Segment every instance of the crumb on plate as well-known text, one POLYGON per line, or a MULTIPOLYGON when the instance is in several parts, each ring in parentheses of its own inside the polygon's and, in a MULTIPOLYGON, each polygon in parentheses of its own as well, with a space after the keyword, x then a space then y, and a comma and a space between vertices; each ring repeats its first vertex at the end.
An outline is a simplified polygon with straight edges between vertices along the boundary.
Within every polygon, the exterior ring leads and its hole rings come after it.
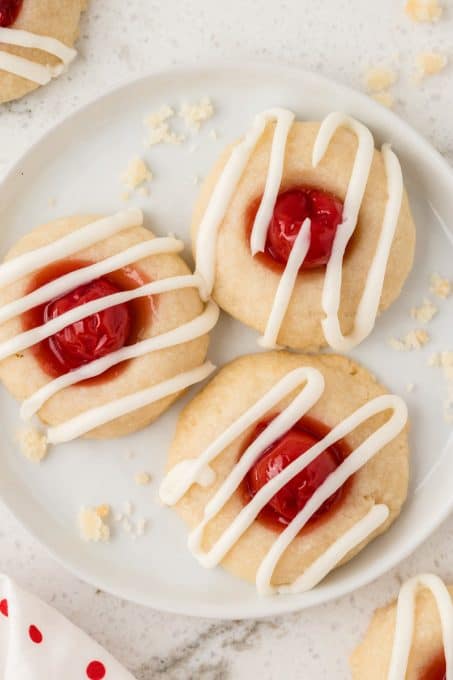
POLYGON ((47 438, 44 432, 34 428, 28 427, 18 430, 17 438, 22 454, 29 460, 33 462, 40 462, 45 458, 48 450, 48 445, 47 438))
POLYGON ((179 117, 183 119, 187 126, 192 128, 198 131, 203 123, 210 119, 214 114, 214 107, 210 98, 208 97, 203 97, 200 101, 193 104, 188 103, 184 103, 179 110, 179 117))
POLYGON ((442 16, 443 11, 443 7, 439 4, 438 0, 407 0, 405 7, 406 14, 415 22, 431 22, 431 23, 439 21, 442 16))
POLYGON ((103 514, 107 505, 103 505, 96 508, 88 507, 82 507, 79 512, 79 524, 80 534, 83 540, 90 542, 108 542, 110 538, 110 529, 103 519, 107 517, 103 514))
POLYGON ((415 329, 408 332, 402 339, 392 338, 389 339, 388 344, 394 349, 398 351, 408 351, 420 349, 429 342, 430 337, 426 330, 422 329, 415 329))

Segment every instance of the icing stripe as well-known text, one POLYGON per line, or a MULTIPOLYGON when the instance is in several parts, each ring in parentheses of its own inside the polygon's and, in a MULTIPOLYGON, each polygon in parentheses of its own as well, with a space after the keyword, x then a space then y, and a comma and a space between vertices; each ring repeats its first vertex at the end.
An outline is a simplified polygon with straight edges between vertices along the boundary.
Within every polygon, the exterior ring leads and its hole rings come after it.
MULTIPOLYGON (((240 512, 207 553, 202 548, 204 529, 229 500, 262 452, 292 427, 319 399, 324 389, 323 375, 314 368, 305 367, 292 371, 210 445, 197 459, 178 464, 166 476, 160 490, 161 499, 168 504, 175 504, 204 472, 202 482, 206 482, 207 465, 228 445, 263 415, 263 406, 270 408, 287 396, 290 383, 292 392, 295 388, 293 381, 307 383, 293 400, 268 426, 247 449, 205 507, 202 522, 189 534, 188 547, 203 567, 210 568, 218 564, 250 526, 270 499, 325 450, 349 434, 364 422, 376 414, 392 410, 392 416, 347 457, 343 462, 322 484, 295 518, 278 537, 261 563, 257 572, 256 581, 259 592, 268 594, 279 590, 270 586, 272 576, 280 558, 302 528, 323 503, 348 479, 402 431, 407 421, 407 407, 402 399, 394 395, 383 395, 368 402, 334 428, 319 442, 285 468, 264 486, 257 493, 240 512)), ((362 520, 331 548, 316 569, 315 575, 319 575, 327 561, 332 568, 343 558, 345 547, 361 540, 365 527, 372 533, 384 520, 384 511, 380 508, 362 520)), ((304 587, 304 581, 297 579, 286 591, 298 592, 299 587, 304 587)))
MULTIPOLYGON (((346 337, 342 333, 338 316, 340 305, 343 261, 347 245, 356 228, 374 156, 374 139, 368 128, 354 119, 341 113, 331 113, 322 122, 313 147, 312 163, 315 168, 322 160, 336 131, 341 127, 349 128, 358 138, 358 146, 344 204, 343 221, 337 230, 330 258, 326 268, 321 307, 327 316, 322 322, 325 339, 330 346, 339 351, 348 351, 367 337, 374 327, 384 282, 386 268, 399 216, 403 194, 403 181, 399 161, 388 145, 382 147, 388 186, 388 198, 379 239, 356 314, 353 332, 346 337)), ((214 288, 218 231, 242 174, 261 134, 269 121, 276 120, 264 193, 253 226, 250 243, 252 255, 264 250, 268 226, 281 184, 287 139, 295 115, 283 109, 272 109, 256 116, 251 131, 234 149, 215 187, 199 227, 196 250, 197 272, 205 279, 205 296, 214 288)), ((259 342, 266 347, 275 347, 279 331, 294 288, 298 272, 293 261, 288 271, 289 259, 283 275, 287 279, 279 284, 264 336, 259 342)), ((299 268, 304 263, 301 257, 299 268)))
POLYGON ((402 587, 398 598, 394 639, 391 660, 387 680, 405 680, 413 637, 414 629, 415 609, 416 597, 419 586, 423 586, 431 591, 436 601, 440 618, 446 663, 446 680, 453 680, 453 606, 450 594, 447 588, 440 578, 432 574, 422 574, 408 580, 402 587))
POLYGON ((201 275, 205 283, 202 293, 203 298, 207 299, 213 290, 215 277, 216 251, 218 232, 222 221, 252 152, 263 133, 268 121, 273 120, 282 114, 286 116, 289 112, 282 109, 273 109, 257 115, 254 120, 251 129, 240 143, 234 147, 228 160, 214 189, 205 212, 199 226, 196 242, 196 273, 201 275))
POLYGON ((278 109, 267 112, 267 119, 276 118, 276 124, 273 137, 269 167, 264 193, 259 208, 255 217, 254 224, 252 229, 250 242, 252 254, 264 251, 269 223, 270 223, 280 187, 283 172, 286 144, 289 133, 295 118, 292 112, 282 109, 278 109))
POLYGON ((0 43, 34 49, 39 49, 60 59, 62 63, 56 66, 45 65, 39 64, 31 60, 8 53, 0 50, 0 69, 4 70, 42 85, 46 84, 53 78, 64 72, 69 64, 78 56, 76 50, 67 46, 55 38, 34 34, 23 30, 0 27, 0 43))
POLYGON ((3 323, 33 308, 63 295, 80 286, 90 282, 104 275, 141 260, 152 255, 167 253, 177 253, 182 251, 184 247, 183 242, 170 237, 154 238, 147 242, 140 243, 128 249, 94 264, 70 272, 44 285, 27 295, 0 307, 0 323, 3 323))
POLYGON ((70 441, 85 434, 98 427, 137 410, 183 390, 205 379, 215 370, 215 366, 210 362, 206 363, 192 370, 185 372, 151 387, 110 402, 102 406, 94 408, 59 425, 48 429, 47 434, 47 440, 51 445, 70 441))
POLYGON ((143 222, 143 212, 136 208, 119 212, 114 215, 98 219, 45 246, 25 253, 0 265, 0 287, 5 286, 51 263, 76 253, 106 239, 119 232, 135 226, 141 226, 143 222))
POLYGON ((278 587, 278 593, 305 592, 312 589, 322 581, 349 552, 358 546, 387 520, 389 516, 389 509, 386 505, 380 504, 372 507, 365 517, 360 520, 339 538, 307 568, 303 574, 297 578, 293 585, 287 586, 283 585, 278 587))
MULTIPOLYGON (((295 405, 306 411, 316 403, 324 391, 324 379, 320 371, 307 367, 300 367, 287 374, 211 443, 198 457, 191 460, 185 460, 173 467, 162 481, 159 492, 161 500, 168 505, 172 505, 178 502, 190 488, 209 467, 210 462, 216 458, 221 452, 272 409, 285 397, 304 383, 303 394, 299 396, 295 405)), ((294 416, 293 409, 288 408, 282 413, 266 429, 257 439, 252 449, 257 454, 275 441, 281 435, 276 434, 276 427, 283 432, 291 428, 298 420, 302 411, 297 408, 294 416)))
POLYGON ((308 217, 302 225, 293 245, 284 271, 280 279, 270 315, 266 327, 264 335, 257 341, 262 347, 274 349, 278 349, 277 340, 279 331, 288 308, 297 278, 299 269, 305 258, 310 246, 310 239, 311 221, 308 217))
POLYGON ((78 306, 68 311, 38 327, 23 332, 11 338, 0 344, 0 360, 26 349, 38 343, 60 331, 64 328, 82 319, 114 306, 128 302, 141 297, 156 295, 178 289, 196 287, 200 287, 200 278, 195 275, 185 275, 173 277, 152 282, 133 289, 105 296, 78 306))
POLYGON ((337 351, 348 351, 367 337, 374 327, 383 286, 387 263, 399 216, 403 193, 403 181, 399 161, 388 145, 384 145, 382 149, 386 172, 389 195, 377 248, 368 273, 363 293, 357 310, 353 331, 347 338, 342 334, 338 316, 341 298, 342 270, 345 250, 357 226, 358 218, 374 156, 374 142, 370 131, 362 124, 347 116, 336 113, 328 116, 322 124, 313 151, 313 163, 315 167, 321 161, 336 130, 340 127, 350 128, 357 136, 359 144, 344 204, 344 220, 337 230, 330 258, 327 264, 322 299, 322 304, 326 317, 322 323, 325 338, 329 345, 337 351))
POLYGON ((79 382, 99 375, 113 366, 124 361, 139 357, 149 353, 186 343, 202 336, 209 332, 216 325, 219 315, 219 308, 213 302, 209 302, 203 313, 194 319, 172 330, 159 335, 122 348, 65 374, 48 383, 23 402, 21 409, 21 417, 25 420, 30 419, 43 405, 49 399, 62 390, 79 382))

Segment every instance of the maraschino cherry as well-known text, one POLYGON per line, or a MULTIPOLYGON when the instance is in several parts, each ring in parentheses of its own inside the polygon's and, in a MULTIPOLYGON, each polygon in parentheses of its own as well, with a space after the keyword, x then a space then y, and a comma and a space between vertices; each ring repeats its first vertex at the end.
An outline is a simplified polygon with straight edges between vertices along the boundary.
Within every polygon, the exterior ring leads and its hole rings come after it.
POLYGON ((284 192, 278 196, 271 221, 268 230, 265 251, 272 259, 281 264, 286 264, 295 240, 305 219, 310 217, 311 223, 311 238, 309 250, 300 269, 306 270, 326 265, 330 257, 337 229, 342 221, 343 205, 341 201, 333 195, 321 190, 309 188, 297 188, 284 192))
POLYGON ((420 680, 446 680, 446 664, 445 657, 442 652, 427 668, 425 672, 421 675, 420 680))
MULTIPOLYGON (((338 447, 330 447, 323 452, 301 472, 295 476, 272 498, 262 512, 261 519, 281 527, 290 523, 330 474, 336 470, 343 460, 343 451, 338 447)), ((265 451, 249 471, 245 481, 245 491, 251 499, 270 480, 276 476, 291 463, 305 453, 323 437, 326 431, 319 432, 315 421, 306 419, 293 428, 265 451)), ((311 518, 310 522, 317 520, 332 508, 340 499, 343 492, 341 488, 331 495, 311 518)), ((254 441, 264 429, 268 423, 260 423, 253 434, 254 441)))
POLYGON ((11 26, 16 20, 20 12, 24 0, 0 0, 0 26, 5 28, 11 26))
MULTIPOLYGON (((48 340, 49 346, 64 372, 77 368, 123 347, 127 342, 131 327, 131 315, 127 304, 120 304, 97 313, 68 326, 52 336, 48 340)), ((99 278, 90 283, 79 287, 67 294, 45 305, 43 313, 44 322, 57 318, 66 312, 85 303, 119 292, 119 288, 105 278, 99 278)))

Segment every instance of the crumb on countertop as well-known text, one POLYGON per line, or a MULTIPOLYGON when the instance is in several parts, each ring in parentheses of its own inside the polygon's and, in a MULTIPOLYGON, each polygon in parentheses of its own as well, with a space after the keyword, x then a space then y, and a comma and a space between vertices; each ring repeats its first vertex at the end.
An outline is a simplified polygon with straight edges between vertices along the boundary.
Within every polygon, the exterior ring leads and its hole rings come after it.
POLYGON ((438 0, 407 0, 405 7, 405 12, 413 21, 420 22, 431 22, 431 23, 439 21, 442 16, 443 11, 443 7, 439 4, 438 0))
POLYGON ((29 460, 33 462, 41 462, 46 456, 48 448, 47 438, 44 432, 34 428, 26 427, 17 432, 17 438, 22 454, 29 460))
POLYGON ((143 486, 149 484, 151 480, 151 476, 147 472, 143 471, 136 474, 134 478, 137 485, 139 485, 143 486))
POLYGON ((448 62, 447 56, 443 54, 434 52, 424 52, 417 55, 416 59, 417 75, 419 79, 420 79, 440 73, 446 66, 448 62))
POLYGON ((368 92, 373 93, 377 93, 385 91, 395 83, 397 79, 397 74, 393 69, 382 67, 374 67, 367 70, 365 74, 365 84, 368 92))
POLYGON ((394 97, 391 92, 387 91, 382 91, 372 95, 372 98, 380 104, 390 109, 393 108, 394 102, 394 97))
POLYGON ((438 297, 444 299, 448 298, 452 291, 452 284, 450 280, 441 276, 437 273, 432 273, 430 281, 430 291, 438 297))
POLYGON ((79 512, 79 524, 80 534, 83 540, 91 542, 108 542, 110 538, 110 528, 104 521, 110 513, 110 509, 108 505, 104 504, 96 508, 88 507, 82 507, 79 512))
POLYGON ((183 119, 187 126, 192 128, 198 131, 203 123, 210 119, 214 114, 214 107, 210 98, 208 97, 203 97, 200 101, 193 104, 188 103, 184 103, 181 107, 178 113, 179 117, 183 119))
POLYGON ((388 344, 394 349, 398 351, 408 351, 420 349, 429 342, 430 337, 426 330, 422 329, 415 329, 408 332, 402 339, 392 338, 389 339, 388 344))
POLYGON ((421 323, 429 323, 432 319, 437 313, 438 309, 429 299, 425 298, 421 306, 412 308, 411 311, 411 317, 421 323))
POLYGON ((175 115, 175 111, 167 105, 165 105, 158 110, 150 114, 146 117, 144 122, 147 129, 148 135, 146 141, 147 145, 151 146, 164 143, 169 144, 179 144, 184 141, 184 137, 176 133, 170 129, 169 120, 175 115))

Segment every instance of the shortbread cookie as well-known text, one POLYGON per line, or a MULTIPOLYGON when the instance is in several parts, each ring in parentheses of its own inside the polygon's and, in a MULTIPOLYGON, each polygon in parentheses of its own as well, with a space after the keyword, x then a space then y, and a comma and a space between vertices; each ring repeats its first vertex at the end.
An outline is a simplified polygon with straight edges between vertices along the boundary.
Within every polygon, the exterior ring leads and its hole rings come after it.
POLYGON ((99 423, 88 435, 97 438, 116 437, 135 431, 153 421, 171 404, 204 360, 208 345, 207 333, 217 321, 218 312, 212 302, 205 309, 198 294, 197 283, 179 254, 184 244, 173 238, 157 238, 142 225, 141 211, 131 210, 103 219, 93 216, 79 216, 57 220, 36 229, 22 238, 9 252, 0 272, 0 350, 0 377, 9 391, 22 403, 23 416, 30 416, 37 410, 42 421, 50 426, 50 441, 65 441, 74 437, 74 430, 60 432, 63 426, 79 416, 85 416, 89 421, 77 424, 76 435, 87 434, 87 425, 99 423), (167 385, 164 399, 144 394, 139 406, 121 404, 121 411, 108 411, 109 405, 182 375, 186 376, 181 385, 167 385), (87 316, 80 305, 97 304, 104 296, 132 295, 133 299, 115 301, 87 316), (81 316, 72 323, 62 321, 64 314, 81 316), (103 415, 95 411, 104 405, 108 412, 103 415))
POLYGON ((0 0, 0 103, 17 99, 36 89, 61 73, 75 57, 74 44, 78 36, 78 29, 81 12, 86 8, 86 0, 0 0))
MULTIPOLYGON (((374 615, 364 640, 355 650, 350 659, 350 663, 353 680, 387 680, 391 678, 406 680, 446 680, 446 657, 442 629, 443 625, 450 636, 453 625, 453 586, 446 586, 436 575, 424 574, 408 580, 402 587, 398 600, 376 611, 374 615), (411 627, 412 617, 415 618, 411 637, 411 627)), ((450 650, 452 642, 450 637, 444 642, 450 650)))
POLYGON ((331 114, 322 122, 295 122, 292 112, 278 109, 258 115, 246 137, 226 149, 203 184, 193 215, 192 233, 198 271, 206 280, 206 294, 211 292, 222 309, 262 334, 261 344, 268 349, 283 345, 299 349, 314 349, 328 345, 341 352, 347 351, 367 337, 373 328, 377 313, 389 307, 399 295, 414 261, 415 229, 397 157, 388 146, 375 151, 372 135, 364 125, 342 114, 331 114))
POLYGON ((224 367, 181 413, 168 459, 167 474, 161 487, 161 500, 175 508, 191 529, 190 549, 204 567, 219 563, 240 578, 256 582, 260 592, 298 592, 314 586, 334 567, 349 560, 371 540, 389 527, 398 515, 407 494, 409 453, 406 427, 407 413, 403 400, 385 391, 366 370, 347 358, 337 355, 316 356, 274 352, 241 357, 224 367), (290 464, 303 465, 305 456, 315 456, 304 470, 292 469, 286 481, 270 490, 264 485, 278 483, 277 473, 288 474, 290 464), (355 451, 370 435, 379 430, 378 448, 368 445, 355 451), (385 433, 379 428, 391 418, 391 429, 385 433), (250 512, 254 503, 259 503, 244 525, 244 512, 250 512), (340 424, 346 429, 340 435, 335 430, 340 424), (312 449, 321 439, 325 445, 312 449), (288 534, 294 530, 294 541, 288 534))

